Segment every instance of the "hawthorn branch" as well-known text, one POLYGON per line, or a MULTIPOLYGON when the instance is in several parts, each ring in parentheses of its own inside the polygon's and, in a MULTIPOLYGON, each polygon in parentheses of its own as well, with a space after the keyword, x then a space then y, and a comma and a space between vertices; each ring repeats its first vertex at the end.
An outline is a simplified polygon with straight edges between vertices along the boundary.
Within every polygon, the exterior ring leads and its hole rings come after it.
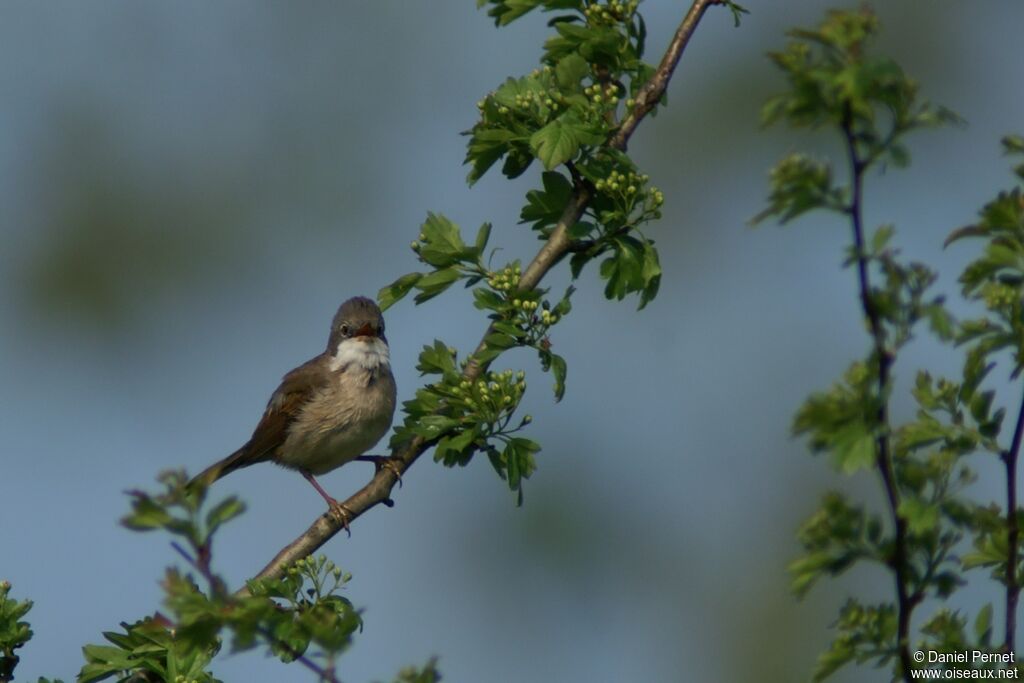
POLYGON ((923 596, 918 592, 911 594, 909 590, 910 576, 907 554, 907 524, 899 513, 900 496, 893 465, 889 433, 888 394, 893 356, 887 346, 882 314, 873 298, 865 246, 862 212, 864 174, 869 162, 860 156, 851 122, 851 113, 847 111, 842 127, 852 179, 852 197, 846 210, 851 220, 858 276, 859 296, 864 315, 867 319, 878 367, 877 385, 879 400, 876 416, 878 435, 876 439, 876 467, 880 474, 894 528, 894 547, 889 564, 893 571, 897 595, 897 649, 904 680, 909 683, 913 666, 909 645, 910 622, 913 609, 923 596))
POLYGON ((1004 650, 1012 654, 1015 650, 1016 616, 1021 584, 1017 569, 1019 561, 1019 544, 1020 532, 1017 511, 1017 494, 1016 483, 1018 458, 1024 433, 1024 398, 1022 398, 1010 448, 1001 454, 1005 466, 1007 481, 1007 529, 1008 551, 1006 575, 1005 620, 1005 629, 1004 650))
MULTIPOLYGON (((709 6, 722 4, 722 0, 695 0, 675 32, 654 74, 638 93, 633 107, 605 144, 623 152, 639 124, 661 99, 687 44, 709 6)), ((544 244, 521 274, 518 290, 527 291, 536 288, 548 271, 558 264, 574 245, 568 230, 581 219, 593 197, 593 190, 588 183, 577 179, 571 196, 557 224, 544 244)), ((373 507, 388 501, 400 474, 405 472, 434 442, 419 436, 393 450, 390 457, 396 468, 380 468, 369 482, 344 502, 344 506, 350 513, 349 524, 373 507)), ((341 522, 326 514, 319 517, 306 531, 285 547, 255 576, 255 580, 282 575, 287 566, 313 553, 343 528, 341 522)), ((485 340, 493 329, 489 326, 463 372, 465 379, 475 381, 487 368, 488 363, 480 363, 477 359, 486 346, 485 340)), ((245 595, 249 589, 243 588, 238 592, 245 595)))

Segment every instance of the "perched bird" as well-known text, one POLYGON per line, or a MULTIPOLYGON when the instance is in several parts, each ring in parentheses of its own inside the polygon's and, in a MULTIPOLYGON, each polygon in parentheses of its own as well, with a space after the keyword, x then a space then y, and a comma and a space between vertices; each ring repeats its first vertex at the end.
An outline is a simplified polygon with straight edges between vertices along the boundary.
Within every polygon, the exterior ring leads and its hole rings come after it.
POLYGON ((262 417, 248 442, 232 454, 209 467, 193 479, 190 485, 200 482, 208 485, 234 470, 267 461, 299 471, 326 500, 331 512, 347 526, 350 513, 324 490, 314 478, 355 459, 369 460, 400 472, 388 458, 362 455, 378 442, 390 427, 396 405, 396 386, 391 370, 382 314, 375 302, 365 297, 354 297, 342 303, 332 321, 327 347, 324 352, 286 374, 270 399, 262 417))

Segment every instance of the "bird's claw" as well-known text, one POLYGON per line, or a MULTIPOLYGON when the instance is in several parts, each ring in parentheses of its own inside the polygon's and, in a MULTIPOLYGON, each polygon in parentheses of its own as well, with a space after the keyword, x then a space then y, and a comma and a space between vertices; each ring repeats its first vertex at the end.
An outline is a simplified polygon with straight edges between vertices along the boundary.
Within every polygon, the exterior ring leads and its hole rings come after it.
POLYGON ((349 523, 355 516, 352 511, 336 500, 332 499, 329 504, 329 514, 334 518, 341 523, 348 536, 351 537, 351 533, 349 523))
POLYGON ((400 488, 403 484, 402 471, 395 456, 380 456, 364 455, 357 458, 359 460, 371 462, 374 464, 376 472, 380 472, 383 468, 388 470, 395 476, 400 488))

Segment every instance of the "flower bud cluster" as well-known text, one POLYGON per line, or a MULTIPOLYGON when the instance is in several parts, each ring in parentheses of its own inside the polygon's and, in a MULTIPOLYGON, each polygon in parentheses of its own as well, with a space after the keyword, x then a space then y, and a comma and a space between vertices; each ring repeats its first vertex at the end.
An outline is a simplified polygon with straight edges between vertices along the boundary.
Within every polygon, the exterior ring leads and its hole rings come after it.
POLYGON ((466 412, 475 414, 483 421, 494 422, 512 413, 518 405, 526 388, 525 373, 520 371, 505 370, 501 372, 488 372, 485 377, 474 382, 463 380, 458 384, 450 388, 449 404, 458 407, 462 407, 466 412))
POLYGON ((619 100, 619 92, 617 86, 610 84, 604 87, 600 84, 595 83, 584 88, 584 93, 593 103, 598 104, 606 103, 611 104, 617 104, 619 100))
POLYGON ((662 206, 664 200, 664 194, 656 187, 644 188, 650 177, 646 174, 638 174, 632 171, 624 173, 620 171, 612 170, 606 177, 596 180, 594 184, 597 190, 607 195, 625 200, 630 208, 638 200, 646 200, 652 209, 662 206))
POLYGON ((528 90, 515 96, 514 101, 517 108, 528 110, 545 108, 555 110, 564 103, 565 97, 555 89, 550 89, 546 91, 536 90, 528 90))
POLYGON ((603 6, 599 0, 592 2, 584 11, 584 13, 590 23, 611 23, 624 21, 629 19, 636 11, 638 4, 638 0, 631 0, 628 2, 621 2, 618 0, 612 0, 603 6))
POLYGON ((519 284, 521 273, 521 267, 517 261, 507 266, 500 271, 493 272, 488 279, 488 284, 493 290, 507 292, 516 288, 519 284))
POLYGON ((1020 293, 1016 288, 1002 283, 991 282, 984 285, 981 292, 987 307, 991 310, 995 310, 1009 307, 1020 300, 1020 293))

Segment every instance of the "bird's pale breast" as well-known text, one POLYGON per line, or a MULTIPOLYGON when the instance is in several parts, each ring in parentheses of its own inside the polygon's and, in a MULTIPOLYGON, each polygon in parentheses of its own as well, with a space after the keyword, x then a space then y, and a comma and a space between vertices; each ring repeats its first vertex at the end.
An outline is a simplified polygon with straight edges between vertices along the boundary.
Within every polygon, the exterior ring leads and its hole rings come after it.
POLYGON ((377 444, 390 427, 396 405, 396 386, 388 364, 383 364, 372 370, 354 362, 341 369, 331 383, 316 392, 292 425, 275 461, 284 466, 308 471, 315 475, 326 473, 352 460, 377 444))

